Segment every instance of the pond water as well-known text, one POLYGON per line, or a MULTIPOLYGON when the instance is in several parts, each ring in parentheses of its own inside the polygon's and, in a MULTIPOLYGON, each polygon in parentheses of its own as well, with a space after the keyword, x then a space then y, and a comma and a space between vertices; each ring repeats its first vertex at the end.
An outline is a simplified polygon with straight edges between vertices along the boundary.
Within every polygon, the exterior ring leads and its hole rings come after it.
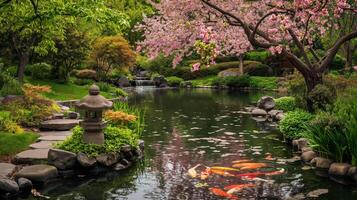
POLYGON ((299 162, 291 162, 293 155, 291 147, 283 142, 281 136, 277 130, 275 124, 255 121, 249 116, 240 112, 243 108, 267 93, 257 92, 219 91, 204 89, 180 90, 160 90, 138 87, 130 98, 128 103, 146 109, 146 126, 142 138, 145 142, 145 159, 127 171, 118 173, 108 173, 102 177, 87 177, 70 180, 49 186, 42 191, 42 193, 59 200, 119 200, 123 199, 138 200, 144 199, 155 200, 178 199, 194 199, 205 200, 222 198, 210 192, 210 188, 218 188, 223 189, 227 186, 241 184, 251 184, 255 187, 248 187, 234 194, 230 199, 273 199, 286 199, 290 196, 322 188, 330 190, 328 194, 322 195, 318 199, 344 200, 351 199, 357 199, 357 188, 339 185, 327 179, 316 176, 313 170, 303 169, 303 165, 299 162), (232 167, 232 161, 247 159, 268 165, 263 169, 254 169, 243 172, 280 172, 275 175, 259 177, 257 180, 251 177, 239 178, 239 174, 243 173, 231 171, 223 176, 212 172, 207 179, 193 178, 188 175, 188 170, 198 164, 203 164, 195 169, 198 174, 206 169, 204 166, 232 167), (271 161, 270 157, 277 159, 271 161))

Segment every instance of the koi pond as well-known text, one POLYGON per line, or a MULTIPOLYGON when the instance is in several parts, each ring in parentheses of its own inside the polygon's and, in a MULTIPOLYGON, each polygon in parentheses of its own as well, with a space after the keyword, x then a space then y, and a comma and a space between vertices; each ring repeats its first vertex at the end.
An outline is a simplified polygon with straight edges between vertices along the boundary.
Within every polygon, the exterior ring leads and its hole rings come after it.
POLYGON ((220 91, 205 89, 194 89, 180 90, 137 87, 129 99, 129 103, 146 110, 146 125, 142 138, 145 142, 145 158, 127 171, 121 172, 111 172, 99 177, 83 177, 49 185, 40 192, 58 200, 127 200, 164 200, 168 199, 191 200, 230 199, 308 199, 307 193, 320 189, 328 189, 329 192, 314 199, 325 199, 338 200, 357 199, 357 189, 353 187, 340 185, 329 180, 315 175, 315 172, 294 157, 292 147, 284 142, 274 123, 256 121, 249 115, 242 113, 244 108, 264 95, 275 95, 271 93, 258 92, 220 91))

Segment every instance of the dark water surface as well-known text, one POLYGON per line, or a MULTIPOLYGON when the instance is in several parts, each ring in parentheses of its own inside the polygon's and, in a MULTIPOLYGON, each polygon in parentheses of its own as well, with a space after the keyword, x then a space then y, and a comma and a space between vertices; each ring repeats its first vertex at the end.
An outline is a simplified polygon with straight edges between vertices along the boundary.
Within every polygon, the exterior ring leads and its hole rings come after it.
MULTIPOLYGON (((146 127, 142 137, 145 142, 145 157, 143 161, 138 163, 128 171, 117 173, 108 173, 104 176, 99 178, 84 178, 77 180, 70 180, 60 184, 48 186, 43 193, 59 200, 119 200, 123 199, 138 200, 144 199, 155 200, 178 199, 197 199, 201 200, 214 199, 222 199, 209 192, 209 188, 223 188, 228 185, 246 183, 248 182, 235 177, 225 177, 212 174, 207 180, 193 179, 187 175, 187 170, 198 164, 209 166, 219 166, 232 167, 232 161, 243 159, 250 159, 256 162, 264 162, 270 166, 266 170, 274 171, 284 169, 285 173, 275 176, 263 177, 266 181, 250 181, 257 187, 245 189, 236 195, 241 199, 285 199, 296 194, 303 193, 322 188, 329 189, 329 193, 316 199, 347 200, 357 199, 357 192, 356 188, 339 185, 327 179, 316 176, 313 170, 303 170, 300 162, 290 163, 288 159, 293 157, 292 150, 290 146, 282 142, 282 138, 273 123, 257 122, 248 115, 239 112, 246 106, 265 94, 261 92, 240 92, 218 91, 202 89, 186 90, 164 90, 146 89, 139 87, 129 100, 130 104, 146 109, 146 127), (267 153, 271 153, 272 157, 279 159, 275 161, 266 160, 267 153)), ((197 168, 198 173, 203 168, 197 168)))

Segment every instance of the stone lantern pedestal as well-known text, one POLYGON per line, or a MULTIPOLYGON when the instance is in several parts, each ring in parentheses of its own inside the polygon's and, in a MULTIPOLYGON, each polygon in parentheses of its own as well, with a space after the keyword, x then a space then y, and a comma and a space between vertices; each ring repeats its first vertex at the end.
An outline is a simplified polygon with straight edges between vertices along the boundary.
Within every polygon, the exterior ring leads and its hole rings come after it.
POLYGON ((102 120, 103 111, 112 107, 113 103, 104 97, 99 95, 100 91, 98 86, 92 85, 89 89, 89 95, 86 96, 76 104, 76 107, 85 111, 84 120, 80 122, 80 126, 84 129, 83 141, 89 144, 93 144, 104 145, 104 135, 103 130, 106 126, 106 122, 102 120))

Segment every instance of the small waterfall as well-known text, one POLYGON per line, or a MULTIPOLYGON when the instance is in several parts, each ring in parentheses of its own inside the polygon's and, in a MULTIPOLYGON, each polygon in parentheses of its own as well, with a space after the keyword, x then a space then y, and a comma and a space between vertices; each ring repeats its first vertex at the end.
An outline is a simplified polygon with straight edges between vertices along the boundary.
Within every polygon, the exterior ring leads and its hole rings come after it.
POLYGON ((135 85, 138 86, 153 86, 154 84, 154 82, 149 78, 145 76, 143 76, 137 75, 134 80, 135 81, 135 85))

